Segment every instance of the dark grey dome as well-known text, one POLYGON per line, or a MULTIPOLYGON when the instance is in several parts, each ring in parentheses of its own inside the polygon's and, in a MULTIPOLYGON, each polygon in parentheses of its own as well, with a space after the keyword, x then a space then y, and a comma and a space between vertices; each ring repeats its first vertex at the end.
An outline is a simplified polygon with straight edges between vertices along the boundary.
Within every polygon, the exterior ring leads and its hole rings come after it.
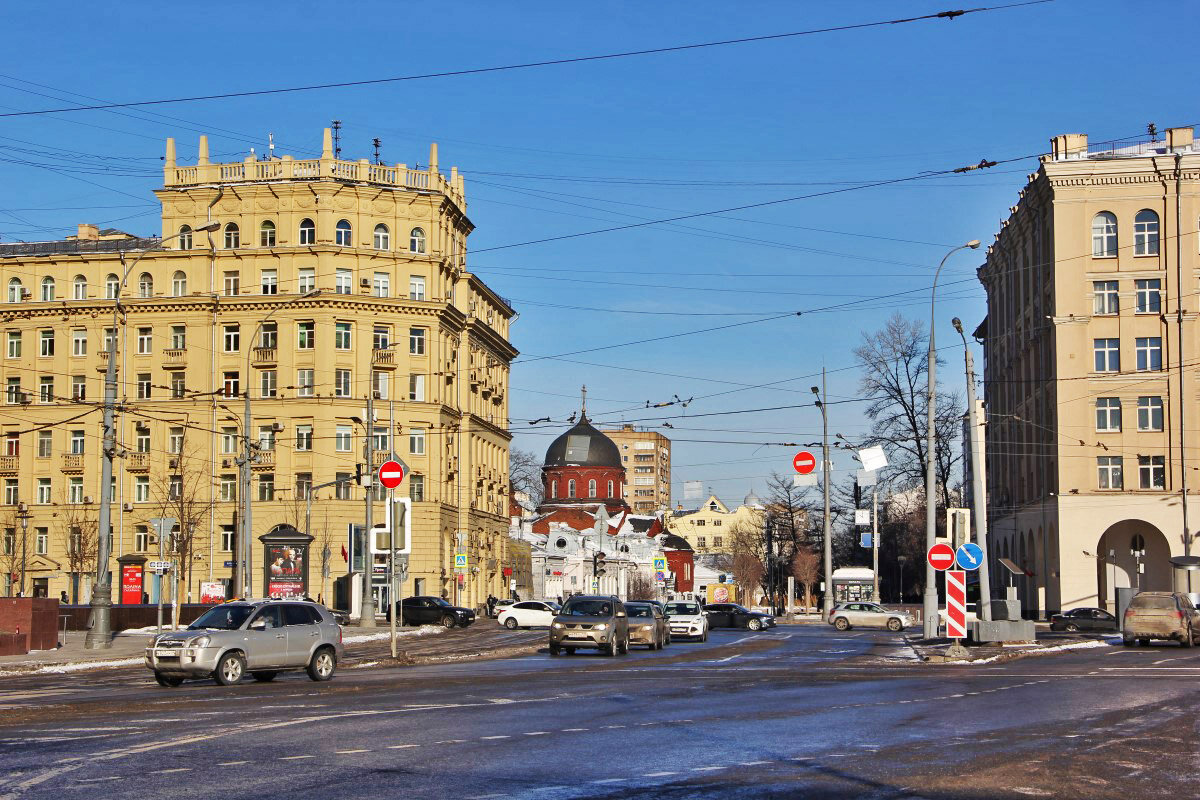
POLYGON ((616 444, 584 419, 554 440, 547 450, 544 463, 545 467, 575 466, 622 467, 620 452, 616 444))

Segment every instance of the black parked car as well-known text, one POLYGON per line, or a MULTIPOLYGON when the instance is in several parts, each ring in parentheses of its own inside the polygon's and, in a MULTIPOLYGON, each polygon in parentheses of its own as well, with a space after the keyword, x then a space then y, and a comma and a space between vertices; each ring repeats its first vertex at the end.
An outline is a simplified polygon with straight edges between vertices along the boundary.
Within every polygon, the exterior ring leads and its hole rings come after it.
POLYGON ((755 631, 776 626, 773 615, 752 611, 738 604, 710 603, 704 607, 710 628, 745 628, 755 631))
POLYGON ((1085 607, 1074 609, 1051 616, 1050 627, 1052 631, 1078 632, 1083 631, 1116 631, 1118 627, 1118 620, 1114 615, 1100 608, 1085 607))
POLYGON ((401 619, 404 625, 428 625, 439 624, 447 628, 469 626, 476 620, 476 614, 473 610, 453 606, 443 598, 428 596, 416 596, 403 599, 403 611, 401 619))

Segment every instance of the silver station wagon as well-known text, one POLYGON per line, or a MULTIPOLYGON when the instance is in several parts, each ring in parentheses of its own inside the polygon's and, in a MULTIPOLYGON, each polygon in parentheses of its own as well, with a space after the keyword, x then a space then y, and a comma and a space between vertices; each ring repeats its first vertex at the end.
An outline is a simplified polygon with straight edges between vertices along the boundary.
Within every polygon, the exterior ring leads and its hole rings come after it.
POLYGON ((185 678, 213 678, 221 685, 237 684, 248 672, 257 681, 272 681, 280 671, 305 669, 313 681, 327 681, 332 677, 343 651, 341 626, 326 608, 310 602, 283 600, 229 602, 209 610, 184 630, 157 635, 146 649, 145 662, 161 686, 179 686, 185 678))

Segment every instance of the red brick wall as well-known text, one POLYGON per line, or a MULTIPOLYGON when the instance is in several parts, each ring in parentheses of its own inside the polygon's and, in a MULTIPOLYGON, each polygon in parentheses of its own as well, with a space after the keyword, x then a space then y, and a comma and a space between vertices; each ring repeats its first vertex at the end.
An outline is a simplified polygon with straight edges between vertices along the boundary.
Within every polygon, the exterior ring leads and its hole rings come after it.
POLYGON ((57 646, 58 600, 45 598, 7 598, 0 598, 0 631, 11 633, 19 633, 24 640, 25 651, 52 649, 57 646))

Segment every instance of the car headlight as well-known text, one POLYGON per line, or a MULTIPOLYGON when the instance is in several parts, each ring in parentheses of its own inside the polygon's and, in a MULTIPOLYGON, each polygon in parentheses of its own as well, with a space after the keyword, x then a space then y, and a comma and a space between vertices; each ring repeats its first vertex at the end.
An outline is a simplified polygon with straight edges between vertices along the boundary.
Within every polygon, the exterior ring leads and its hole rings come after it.
POLYGON ((190 643, 191 647, 201 648, 209 646, 211 639, 209 636, 205 635, 194 639, 190 643))
POLYGON ((640 630, 644 631, 648 631, 652 630, 652 626, 647 624, 648 625, 642 625, 640 626, 640 630))
POLYGON ((564 627, 563 623, 558 622, 554 622, 552 626, 552 627, 556 629, 560 629, 564 628, 564 627))
POLYGON ((607 629, 607 623, 599 623, 594 626, 594 630, 602 631, 607 629))

